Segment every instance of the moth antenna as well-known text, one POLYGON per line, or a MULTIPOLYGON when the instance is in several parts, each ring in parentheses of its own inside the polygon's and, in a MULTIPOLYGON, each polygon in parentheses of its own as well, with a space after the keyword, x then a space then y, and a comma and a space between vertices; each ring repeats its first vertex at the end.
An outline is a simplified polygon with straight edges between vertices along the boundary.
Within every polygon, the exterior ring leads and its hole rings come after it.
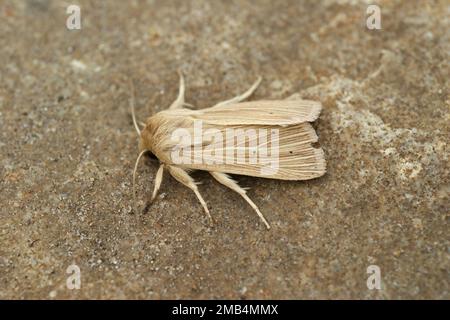
POLYGON ((135 92, 133 83, 131 79, 130 78, 129 83, 131 92, 130 105, 133 122, 134 126, 139 137, 140 137, 141 131, 136 120, 135 111, 135 92))
POLYGON ((141 151, 135 163, 133 174, 133 197, 134 209, 136 216, 138 213, 137 203, 136 196, 136 174, 138 165, 140 160, 144 153, 145 153, 149 150, 145 150, 141 151))

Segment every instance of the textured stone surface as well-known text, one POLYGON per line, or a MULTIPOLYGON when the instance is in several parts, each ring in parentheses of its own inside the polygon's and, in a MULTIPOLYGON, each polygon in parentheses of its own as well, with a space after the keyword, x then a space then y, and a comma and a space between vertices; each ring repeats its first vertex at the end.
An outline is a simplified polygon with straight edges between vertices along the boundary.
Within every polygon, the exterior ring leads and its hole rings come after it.
MULTIPOLYGON (((449 95, 450 9, 448 1, 381 1, 382 30, 368 30, 365 26, 365 12, 368 1, 333 0, 321 1, 81 1, 82 30, 70 31, 65 28, 66 1, 29 0, 0 2, 0 298, 365 298, 449 298, 449 133, 450 114, 449 95), (287 182, 238 176, 241 185, 251 187, 249 194, 273 225, 267 232, 250 207, 236 194, 217 184, 207 173, 194 173, 217 224, 211 229, 193 193, 166 175, 158 200, 139 216, 132 215, 131 172, 137 153, 137 141, 128 108, 130 92, 127 82, 130 77, 136 85, 138 118, 142 119, 167 107, 177 95, 177 68, 182 68, 187 80, 187 101, 203 108, 242 92, 261 74, 265 79, 252 99, 285 97, 297 93, 302 97, 320 100, 324 105, 323 115, 315 125, 328 162, 328 173, 322 178, 304 182, 287 182), (81 290, 66 289, 66 268, 75 262, 81 268, 81 290), (367 266, 379 265, 382 275, 382 291, 366 289, 367 266)), ((138 193, 143 207, 148 200, 157 166, 149 160, 140 168, 138 193)))

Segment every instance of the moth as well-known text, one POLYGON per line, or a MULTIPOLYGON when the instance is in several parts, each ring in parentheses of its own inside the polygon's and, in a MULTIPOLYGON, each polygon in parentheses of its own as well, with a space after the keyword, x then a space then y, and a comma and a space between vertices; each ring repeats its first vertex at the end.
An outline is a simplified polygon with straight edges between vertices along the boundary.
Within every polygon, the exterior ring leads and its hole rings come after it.
POLYGON ((220 183, 241 195, 255 211, 266 227, 270 229, 269 224, 257 206, 248 196, 245 189, 228 175, 233 174, 284 180, 304 180, 316 178, 326 174, 326 164, 323 150, 312 145, 319 139, 310 123, 318 119, 322 106, 320 102, 300 99, 245 101, 258 87, 262 79, 260 78, 244 93, 205 109, 192 109, 193 106, 185 102, 185 82, 182 74, 179 70, 179 90, 178 97, 166 110, 156 113, 139 126, 136 120, 134 108, 134 92, 132 88, 131 109, 133 123, 139 137, 139 155, 134 166, 133 177, 133 196, 136 205, 136 173, 140 159, 146 153, 150 153, 158 159, 159 165, 154 182, 154 188, 150 202, 154 201, 163 180, 163 172, 167 170, 177 181, 189 188, 195 193, 209 219, 213 221, 207 205, 199 191, 198 184, 189 174, 193 169, 207 171, 220 183))

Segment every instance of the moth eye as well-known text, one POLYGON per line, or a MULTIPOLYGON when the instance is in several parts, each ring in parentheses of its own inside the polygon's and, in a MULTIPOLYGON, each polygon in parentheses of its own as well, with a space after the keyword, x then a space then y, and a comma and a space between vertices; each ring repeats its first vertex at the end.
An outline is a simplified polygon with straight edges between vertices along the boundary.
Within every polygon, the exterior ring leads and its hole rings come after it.
POLYGON ((153 153, 149 152, 146 153, 146 154, 149 159, 156 160, 158 159, 153 153))

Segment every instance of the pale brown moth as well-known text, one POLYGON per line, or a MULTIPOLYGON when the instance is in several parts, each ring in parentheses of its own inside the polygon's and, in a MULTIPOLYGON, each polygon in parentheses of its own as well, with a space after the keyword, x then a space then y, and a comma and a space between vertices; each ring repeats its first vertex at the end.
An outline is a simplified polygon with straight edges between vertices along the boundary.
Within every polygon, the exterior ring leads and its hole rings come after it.
POLYGON ((132 94, 131 105, 133 122, 139 137, 139 155, 136 161, 133 173, 133 195, 136 205, 135 192, 136 171, 140 159, 146 152, 150 152, 159 160, 160 166, 156 173, 154 189, 151 200, 155 199, 163 178, 163 171, 167 170, 174 178, 194 192, 208 216, 212 220, 209 210, 198 189, 197 184, 189 174, 190 170, 199 170, 208 171, 217 181, 241 195, 256 212, 268 229, 271 227, 259 209, 247 195, 245 190, 227 174, 234 174, 285 180, 305 180, 320 177, 326 173, 326 164, 322 149, 313 147, 312 143, 317 142, 318 138, 314 129, 310 123, 317 119, 321 111, 321 102, 295 99, 277 100, 264 100, 244 102, 256 89, 261 81, 261 77, 244 93, 206 109, 194 110, 185 107, 193 107, 186 103, 184 98, 185 86, 183 75, 179 72, 180 81, 178 97, 167 109, 147 118, 146 122, 141 124, 145 128, 141 129, 136 121, 134 106, 134 93, 132 94), (172 157, 174 150, 180 149, 180 143, 174 140, 172 135, 177 128, 183 128, 194 136, 194 125, 200 121, 205 132, 209 129, 224 136, 231 130, 242 130, 278 133, 278 140, 269 141, 258 139, 258 136, 249 136, 244 142, 234 146, 216 142, 212 139, 208 141, 201 141, 199 146, 198 140, 184 142, 183 151, 214 146, 214 155, 224 155, 223 161, 209 162, 203 161, 202 154, 189 155, 190 163, 176 163, 172 157), (278 143, 277 154, 277 167, 269 176, 263 172, 263 163, 250 162, 250 151, 244 155, 244 161, 238 163, 232 159, 239 150, 246 152, 245 148, 253 144, 260 148, 274 146, 278 143))

